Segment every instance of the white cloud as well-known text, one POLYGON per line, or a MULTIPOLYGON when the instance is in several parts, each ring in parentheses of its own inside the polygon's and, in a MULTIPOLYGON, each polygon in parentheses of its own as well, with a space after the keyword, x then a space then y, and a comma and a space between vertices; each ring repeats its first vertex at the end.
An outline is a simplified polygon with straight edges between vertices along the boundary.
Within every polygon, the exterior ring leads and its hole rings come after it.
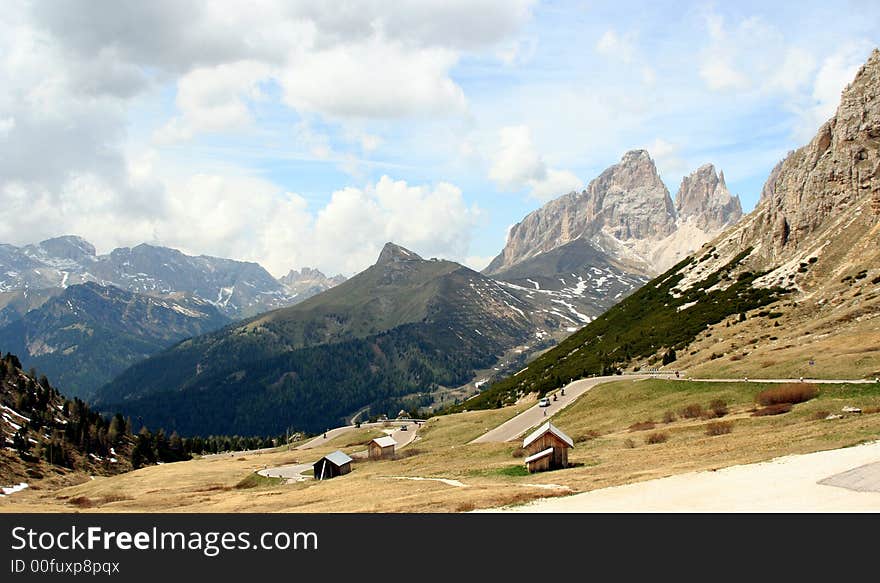
POLYGON ((815 68, 815 60, 810 51, 789 43, 781 30, 755 16, 743 19, 729 26, 722 16, 709 11, 704 18, 710 42, 702 51, 699 72, 701 77, 708 88, 714 91, 733 91, 738 92, 750 90, 766 93, 782 92, 787 93, 796 92, 808 83, 815 68))
POLYGON ((385 175, 377 183, 364 189, 348 188, 334 192, 329 203, 316 214, 314 228, 315 260, 298 263, 328 265, 334 270, 353 273, 374 262, 385 242, 392 241, 410 248, 426 257, 436 256, 461 260, 466 257, 471 233, 481 214, 476 206, 467 206, 459 188, 447 183, 440 183, 434 186, 410 186, 404 181, 396 181, 385 175))
POLYGON ((864 62, 872 47, 867 43, 850 43, 841 47, 833 54, 823 59, 813 80, 811 91, 808 98, 802 99, 791 107, 798 113, 798 119, 793 132, 799 141, 809 141, 821 125, 834 115, 839 104, 842 91, 854 78, 859 68, 864 62))
POLYGON ((436 115, 457 114, 465 111, 466 101, 463 90, 449 78, 449 71, 458 58, 454 51, 433 48, 412 51, 401 44, 377 37, 356 45, 335 46, 324 50, 303 53, 293 57, 280 77, 285 103, 299 111, 316 112, 338 118, 397 118, 423 114, 436 115))
POLYGON ((263 64, 249 61, 231 63, 196 69, 178 79, 176 102, 180 115, 172 119, 156 133, 156 138, 161 144, 188 139, 199 132, 221 132, 239 129, 250 125, 251 115, 247 102, 260 99, 259 83, 270 76, 271 68, 263 64))
POLYGON ((492 159, 488 177, 502 189, 514 191, 528 187, 530 196, 543 201, 580 188, 582 184, 581 180, 570 171, 548 168, 543 158, 533 144, 530 130, 526 125, 504 127, 499 132, 499 147, 492 159))
POLYGON ((15 119, 12 117, 8 117, 0 119, 0 138, 10 133, 14 129, 15 125, 15 119))
POLYGON ((609 29, 600 37, 596 45, 596 51, 603 56, 611 58, 627 63, 631 63, 636 55, 636 48, 637 36, 634 32, 629 32, 622 35, 618 34, 614 29, 609 29))
POLYGON ((61 193, 37 192, 9 183, 0 192, 0 204, 10 213, 22 218, 16 222, 0 222, 0 241, 23 244, 64 233, 78 233, 93 242, 100 251, 146 242, 174 247, 191 254, 206 254, 258 262, 278 276, 293 267, 316 266, 327 272, 354 274, 373 263, 385 242, 394 241, 428 257, 435 256, 463 261, 467 256, 471 234, 480 217, 479 207, 466 205, 460 189, 446 182, 432 186, 415 186, 383 176, 378 182, 363 189, 349 187, 334 192, 326 206, 311 212, 305 199, 295 193, 285 192, 272 182, 252 176, 198 174, 186 177, 168 177, 157 183, 149 157, 132 165, 128 191, 121 194, 94 175, 81 175, 70 181, 61 193), (139 200, 131 192, 140 192, 139 200))
POLYGON ((680 156, 680 146, 672 143, 661 138, 656 138, 653 142, 646 147, 654 160, 657 167, 661 175, 666 179, 672 178, 682 174, 687 171, 687 164, 680 156))

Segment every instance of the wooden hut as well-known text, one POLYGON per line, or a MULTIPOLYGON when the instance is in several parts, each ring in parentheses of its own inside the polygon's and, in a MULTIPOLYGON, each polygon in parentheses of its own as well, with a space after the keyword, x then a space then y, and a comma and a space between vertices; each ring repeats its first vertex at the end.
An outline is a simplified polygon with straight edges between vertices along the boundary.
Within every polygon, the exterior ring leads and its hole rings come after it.
POLYGON ((313 466, 314 478, 317 480, 329 479, 338 476, 348 474, 351 470, 351 466, 352 458, 338 450, 325 456, 317 461, 313 466))
POLYGON ((568 449, 574 447, 574 441, 551 423, 547 422, 523 440, 523 447, 526 456, 525 465, 530 473, 568 467, 568 449))
POLYGON ((395 452, 396 441, 390 436, 383 436, 385 437, 376 438, 370 441, 368 445, 369 459, 389 459, 393 457, 395 452))

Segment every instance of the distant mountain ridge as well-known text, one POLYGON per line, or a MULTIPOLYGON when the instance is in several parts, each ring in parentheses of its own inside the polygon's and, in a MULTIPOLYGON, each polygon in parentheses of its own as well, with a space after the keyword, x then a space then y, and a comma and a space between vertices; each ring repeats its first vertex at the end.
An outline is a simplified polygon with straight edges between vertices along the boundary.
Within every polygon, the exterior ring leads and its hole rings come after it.
POLYGON ((231 322, 213 304, 194 298, 182 297, 177 299, 161 298, 128 292, 112 286, 102 286, 92 282, 70 286, 38 307, 0 328, 0 345, 19 355, 26 368, 34 367, 53 378, 70 397, 90 398, 95 391, 129 366, 178 341, 217 329, 231 322))
POLYGON ((0 243, 0 292, 60 288, 86 282, 112 285, 131 292, 166 297, 189 295, 213 304, 230 318, 241 318, 301 301, 345 279, 340 276, 329 278, 317 271, 303 270, 304 274, 293 272, 278 281, 259 264, 207 256, 189 256, 175 249, 144 244, 129 248, 118 248, 105 255, 97 255, 93 245, 78 236, 63 236, 20 247, 0 243))

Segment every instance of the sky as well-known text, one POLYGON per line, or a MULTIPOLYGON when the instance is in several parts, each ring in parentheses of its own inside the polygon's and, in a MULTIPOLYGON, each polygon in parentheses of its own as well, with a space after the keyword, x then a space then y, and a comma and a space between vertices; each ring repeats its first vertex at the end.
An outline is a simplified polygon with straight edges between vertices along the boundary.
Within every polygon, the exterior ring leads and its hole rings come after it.
POLYGON ((153 0, 42 1, 6 0, 0 19, 0 199, 6 220, 0 222, 0 242, 22 245, 65 234, 81 235, 103 252, 144 242, 202 254, 259 262, 277 277, 304 265, 351 276, 374 262, 384 242, 393 241, 428 257, 444 257, 481 269, 502 249, 509 227, 552 198, 583 187, 630 149, 647 148, 673 197, 683 176, 708 162, 724 172, 730 190, 751 210, 772 167, 790 151, 806 143, 836 109, 840 93, 880 40, 880 3, 870 0, 843 2, 762 2, 462 0, 241 1, 153 0))

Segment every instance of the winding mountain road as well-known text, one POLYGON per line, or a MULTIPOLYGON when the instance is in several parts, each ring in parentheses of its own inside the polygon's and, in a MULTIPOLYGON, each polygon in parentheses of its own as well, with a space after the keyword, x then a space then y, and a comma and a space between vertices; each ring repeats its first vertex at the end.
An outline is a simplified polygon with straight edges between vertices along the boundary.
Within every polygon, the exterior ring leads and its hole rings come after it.
POLYGON ((550 419, 555 414, 572 403, 585 393, 599 384, 626 379, 637 380, 652 378, 661 378, 683 382, 697 381, 702 382, 734 383, 749 382, 772 383, 793 383, 802 382, 814 384, 874 384, 876 380, 851 379, 783 379, 706 378, 702 379, 691 379, 683 375, 678 379, 668 373, 636 374, 596 377, 574 381, 564 387, 565 396, 561 391, 556 391, 557 401, 550 396, 550 405, 542 408, 537 404, 495 428, 493 428, 469 443, 493 443, 513 441, 531 429, 550 419))

